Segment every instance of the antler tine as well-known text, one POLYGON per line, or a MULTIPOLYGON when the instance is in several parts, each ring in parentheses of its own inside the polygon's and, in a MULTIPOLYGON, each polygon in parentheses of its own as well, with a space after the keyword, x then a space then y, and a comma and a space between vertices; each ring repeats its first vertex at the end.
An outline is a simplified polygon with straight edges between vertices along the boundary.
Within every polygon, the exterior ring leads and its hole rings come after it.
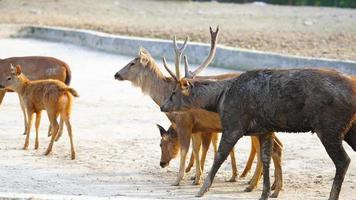
POLYGON ((191 78, 192 76, 191 72, 189 72, 189 66, 188 59, 186 55, 184 55, 183 58, 184 58, 185 70, 185 78, 191 78))
POLYGON ((165 57, 163 57, 163 64, 168 73, 177 81, 179 80, 169 68, 167 63, 165 57))
POLYGON ((210 64, 213 59, 215 55, 216 49, 216 45, 219 32, 219 27, 218 25, 214 33, 211 27, 209 27, 210 31, 211 39, 211 48, 208 56, 202 64, 192 73, 192 77, 190 78, 193 78, 203 70, 210 64))
POLYGON ((179 66, 181 61, 181 57, 187 45, 187 43, 189 39, 187 36, 182 46, 179 48, 176 41, 176 36, 174 36, 173 43, 175 54, 175 60, 176 76, 179 81, 180 79, 180 68, 179 66))

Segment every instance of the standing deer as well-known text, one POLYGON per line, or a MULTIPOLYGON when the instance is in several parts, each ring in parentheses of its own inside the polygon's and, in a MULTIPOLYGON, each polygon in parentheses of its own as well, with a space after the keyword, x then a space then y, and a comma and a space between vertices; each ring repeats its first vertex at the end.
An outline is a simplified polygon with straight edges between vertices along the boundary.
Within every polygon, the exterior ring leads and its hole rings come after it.
MULTIPOLYGON (((31 80, 55 79, 63 82, 67 85, 69 85, 71 80, 71 74, 70 67, 64 62, 58 59, 52 57, 36 56, 30 56, 26 57, 12 57, 4 59, 0 59, 0 86, 1 84, 5 85, 6 79, 10 75, 9 70, 10 64, 16 65, 17 64, 21 65, 23 73, 31 80)), ((24 134, 26 133, 27 125, 27 120, 25 108, 23 102, 19 96, 20 103, 24 118, 24 122, 25 128, 24 134)), ((4 91, 6 89, 0 89, 0 104, 1 104, 6 92, 14 92, 11 90, 4 91)), ((62 135, 62 127, 63 123, 61 121, 61 125, 58 136, 62 135)))
POLYGON ((13 90, 18 94, 23 101, 28 119, 24 149, 28 149, 30 132, 33 120, 33 115, 36 114, 35 126, 36 130, 35 149, 38 149, 39 145, 38 134, 38 130, 40 122, 41 111, 46 109, 51 126, 51 140, 46 152, 45 155, 47 155, 52 151, 53 143, 57 134, 59 127, 57 120, 58 115, 65 122, 70 139, 71 149, 71 158, 75 160, 75 153, 72 135, 72 129, 70 121, 70 114, 72 105, 73 97, 78 97, 79 95, 74 89, 67 86, 61 81, 49 79, 47 80, 30 81, 22 72, 20 65, 12 66, 11 64, 10 75, 2 88, 13 90))
MULTIPOLYGON (((143 92, 151 97, 158 106, 162 105, 163 101, 169 96, 171 92, 176 86, 176 78, 173 73, 169 70, 168 71, 175 78, 165 77, 159 69, 156 63, 146 50, 140 49, 138 56, 130 62, 122 69, 115 74, 115 79, 122 81, 127 80, 131 82, 134 86, 140 87, 143 92)), ((196 110, 190 110, 186 112, 174 113, 165 113, 174 126, 178 136, 180 147, 180 162, 179 173, 177 179, 173 185, 179 185, 180 182, 184 175, 186 157, 189 147, 191 136, 198 132, 205 133, 214 133, 221 132, 221 123, 219 115, 213 112, 198 109, 196 110)), ((198 73, 210 63, 215 52, 217 31, 215 32, 211 31, 211 50, 208 57, 203 63, 194 73, 198 73)), ((195 143, 193 137, 193 152, 195 157, 197 170, 196 178, 194 183, 197 184, 200 182, 200 175, 201 173, 198 144, 195 143)), ((275 190, 280 191, 282 188, 282 173, 279 162, 276 166, 276 180, 278 183, 275 190)), ((177 47, 175 39, 173 41, 176 54, 176 68, 179 69, 179 62, 182 51, 186 47, 187 39, 181 48, 177 47)), ((226 74, 228 75, 212 76, 206 78, 221 80, 237 77, 240 74, 226 74)), ((257 181, 251 181, 249 188, 249 190, 254 189, 261 174, 260 174, 256 168, 255 176, 257 181)), ((204 79, 204 77, 195 77, 198 78, 204 79)), ((280 156, 278 160, 282 160, 280 156)), ((275 149, 277 153, 279 151, 275 149)))
MULTIPOLYGON (((344 139, 356 152, 356 80, 332 70, 312 69, 266 70, 249 71, 234 79, 220 81, 212 80, 199 81, 194 79, 181 79, 177 81, 177 85, 171 94, 161 106, 163 112, 181 111, 185 112, 190 109, 205 109, 219 114, 222 122, 223 132, 216 158, 206 179, 197 196, 202 196, 210 188, 216 173, 233 147, 241 137, 253 135, 259 136, 263 166, 263 190, 260 200, 268 199, 270 192, 269 168, 273 145, 272 133, 276 131, 289 132, 316 132, 331 159, 335 163, 336 172, 329 198, 331 200, 338 200, 344 177, 349 166, 350 160, 341 143, 344 139)), ((187 58, 185 57, 186 68, 188 68, 187 58)))

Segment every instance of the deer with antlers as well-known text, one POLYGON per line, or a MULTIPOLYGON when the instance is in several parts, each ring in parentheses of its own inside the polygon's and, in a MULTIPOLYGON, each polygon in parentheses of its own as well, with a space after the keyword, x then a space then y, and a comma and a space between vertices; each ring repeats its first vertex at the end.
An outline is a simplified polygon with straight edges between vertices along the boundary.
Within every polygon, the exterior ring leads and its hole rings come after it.
MULTIPOLYGON (((311 131, 316 133, 335 165, 336 172, 329 198, 331 200, 338 200, 344 177, 350 162, 349 158, 342 145, 342 140, 346 141, 356 152, 356 80, 332 70, 316 69, 305 69, 271 70, 267 69, 249 71, 234 79, 218 81, 214 80, 198 80, 193 77, 176 79, 177 83, 171 94, 161 106, 163 112, 186 111, 190 109, 205 109, 219 114, 222 122, 223 132, 217 155, 212 167, 206 179, 197 196, 201 196, 210 188, 216 173, 234 146, 241 137, 254 135, 258 136, 261 144, 261 157, 263 164, 263 191, 260 199, 265 200, 269 198, 270 192, 269 167, 273 147, 274 131, 293 132, 304 132, 311 131)), ((186 68, 189 68, 186 55, 184 59, 186 68)))
POLYGON ((58 132, 59 126, 57 121, 57 117, 60 116, 61 120, 65 122, 70 139, 71 151, 71 158, 75 160, 75 153, 72 135, 72 129, 70 121, 70 114, 72 106, 73 96, 78 97, 79 96, 77 92, 60 81, 51 79, 32 81, 27 78, 22 72, 20 65, 12 66, 11 64, 10 72, 11 72, 4 85, 0 85, 0 88, 6 88, 15 91, 23 101, 28 119, 24 149, 26 150, 29 145, 30 130, 33 122, 33 115, 36 114, 35 126, 36 130, 35 149, 38 149, 39 143, 38 132, 42 110, 46 109, 51 126, 51 140, 45 154, 48 155, 52 150, 54 141, 58 132))
MULTIPOLYGON (((165 60, 163 61, 164 65, 168 72, 172 77, 165 77, 159 69, 156 63, 146 50, 140 49, 138 57, 137 57, 130 62, 123 68, 115 74, 115 79, 122 81, 127 80, 131 82, 134 86, 140 87, 143 92, 144 93, 149 95, 158 106, 162 105, 163 101, 169 96, 171 92, 176 86, 177 77, 180 77, 179 72, 179 65, 182 53, 187 44, 187 38, 186 40, 181 48, 178 48, 174 37, 173 44, 176 55, 175 59, 177 76, 171 71, 170 71, 165 60)), ((188 151, 191 137, 197 133, 220 133, 222 128, 219 116, 218 114, 204 110, 196 110, 190 110, 186 112, 174 113, 166 113, 167 116, 172 123, 178 136, 180 152, 180 163, 178 176, 173 185, 178 185, 184 176, 186 156, 188 151)), ((185 71, 190 74, 197 74, 203 70, 213 59, 216 49, 216 41, 218 33, 218 28, 215 32, 210 29, 211 39, 211 49, 209 54, 203 63, 193 72, 185 71)), ((275 148, 276 166, 276 195, 282 188, 282 173, 280 165, 282 145, 274 145, 281 148, 275 148)), ((198 145, 195 142, 193 136, 193 152, 195 157, 197 170, 194 183, 197 184, 200 182, 201 168, 198 145)), ((234 74, 203 77, 196 76, 196 78, 205 79, 203 78, 220 80, 229 79, 239 76, 239 74, 234 74)), ((258 179, 261 175, 261 171, 257 167, 253 178, 247 190, 250 191, 256 187, 258 179)), ((252 148, 256 148, 255 144, 252 148)), ((260 160, 258 156, 258 164, 260 160)))
MULTIPOLYGON (((12 57, 4 59, 0 59, 0 85, 6 83, 6 78, 10 75, 9 71, 10 64, 15 65, 19 64, 24 74, 31 80, 55 79, 65 83, 67 85, 69 85, 71 80, 71 71, 69 66, 64 62, 58 59, 52 57, 38 56, 27 56, 25 57, 12 57)), ((22 100, 19 95, 20 103, 24 118, 24 123, 25 129, 24 134, 26 134, 27 124, 28 120, 26 115, 25 106, 22 100)), ((14 92, 11 90, 0 89, 0 104, 1 104, 6 92, 14 92)), ((63 122, 60 122, 61 126, 60 127, 58 136, 57 141, 62 133, 63 122)), ((50 135, 50 127, 48 132, 50 135)))

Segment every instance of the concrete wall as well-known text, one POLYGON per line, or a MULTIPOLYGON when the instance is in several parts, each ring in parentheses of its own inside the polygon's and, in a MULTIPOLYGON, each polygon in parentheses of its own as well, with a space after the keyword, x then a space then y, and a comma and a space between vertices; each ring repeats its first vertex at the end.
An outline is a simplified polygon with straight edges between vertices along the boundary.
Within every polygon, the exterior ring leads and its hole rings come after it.
MULTIPOLYGON (((136 56, 139 48, 141 46, 147 49, 154 58, 161 59, 163 55, 169 60, 173 60, 173 54, 172 41, 156 39, 150 39, 134 37, 117 36, 94 31, 70 29, 66 28, 43 27, 31 26, 24 26, 14 37, 26 37, 65 42, 78 45, 81 45, 109 52, 130 56, 136 56)), ((346 73, 356 74, 356 61, 345 61, 330 59, 311 58, 291 56, 273 53, 247 50, 222 46, 218 46, 217 52, 214 60, 212 66, 241 70, 245 70, 261 68, 291 68, 314 67, 323 67, 336 69, 346 73)), ((198 64, 202 62, 209 53, 210 47, 208 44, 195 43, 190 42, 185 52, 188 56, 190 64, 198 64)))

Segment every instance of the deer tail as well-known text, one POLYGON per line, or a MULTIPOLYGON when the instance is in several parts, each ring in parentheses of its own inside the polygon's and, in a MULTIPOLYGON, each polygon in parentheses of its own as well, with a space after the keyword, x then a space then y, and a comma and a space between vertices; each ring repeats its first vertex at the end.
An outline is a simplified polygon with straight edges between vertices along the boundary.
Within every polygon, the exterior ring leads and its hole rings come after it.
POLYGON ((77 91, 75 89, 68 87, 66 90, 71 93, 74 97, 79 97, 79 95, 77 91))

